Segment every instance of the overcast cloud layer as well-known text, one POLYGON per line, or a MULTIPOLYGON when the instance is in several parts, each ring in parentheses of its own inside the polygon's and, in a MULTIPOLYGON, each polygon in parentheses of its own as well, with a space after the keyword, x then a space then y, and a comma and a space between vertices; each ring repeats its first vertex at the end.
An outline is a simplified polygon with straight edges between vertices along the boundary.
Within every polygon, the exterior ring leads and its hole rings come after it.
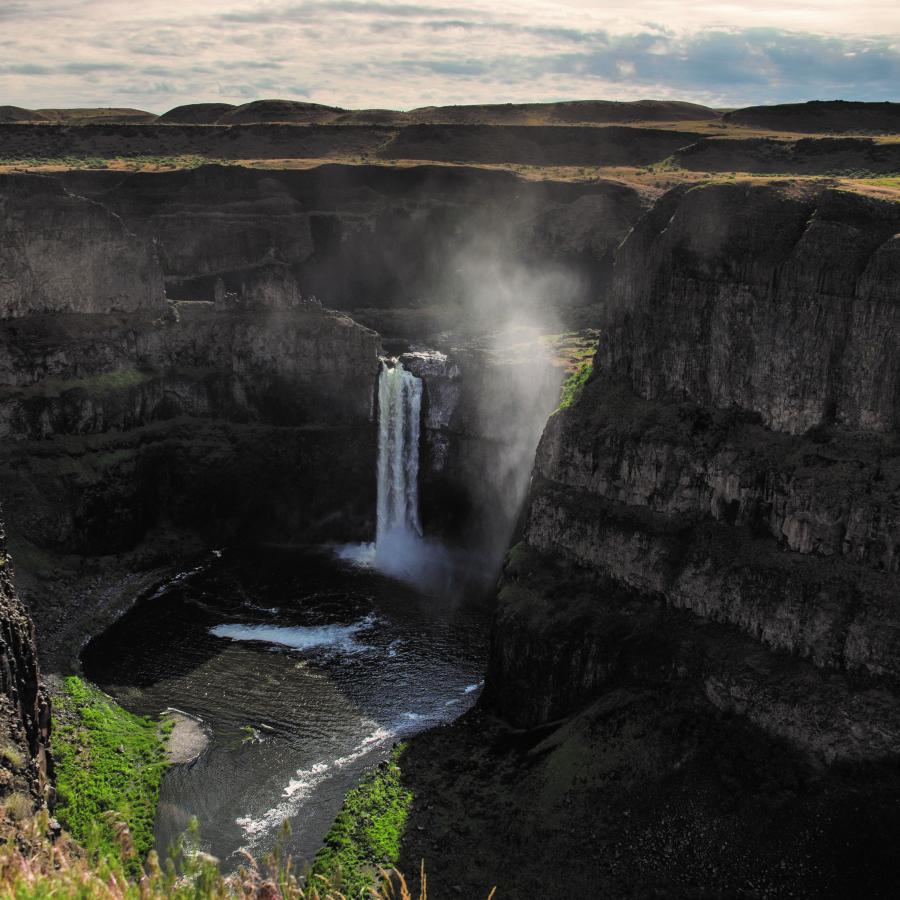
POLYGON ((401 0, 310 0, 306 2, 240 2, 236 0, 0 0, 0 103, 31 107, 74 106, 133 106, 159 112, 185 102, 216 101, 239 103, 266 97, 297 99, 355 108, 386 107, 403 109, 434 104, 599 98, 615 99, 674 98, 723 106, 819 99, 900 100, 900 5, 895 0, 827 1, 786 4, 773 1, 686 3, 674 0, 617 0, 613 2, 514 0, 406 3, 401 0))

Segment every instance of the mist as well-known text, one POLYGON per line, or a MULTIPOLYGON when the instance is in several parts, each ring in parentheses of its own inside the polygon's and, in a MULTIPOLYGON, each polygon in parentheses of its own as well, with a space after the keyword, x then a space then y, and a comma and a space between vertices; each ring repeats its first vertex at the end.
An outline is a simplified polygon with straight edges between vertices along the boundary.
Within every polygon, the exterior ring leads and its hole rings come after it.
POLYGON ((506 226, 476 233, 456 252, 449 265, 458 291, 462 322, 460 330, 479 331, 465 364, 461 403, 470 413, 464 430, 479 436, 482 447, 468 458, 463 481, 476 501, 475 518, 465 542, 470 549, 475 545, 491 578, 507 548, 528 489, 535 451, 546 421, 556 407, 564 372, 555 359, 552 343, 545 338, 566 330, 565 312, 583 302, 586 287, 579 274, 550 261, 529 258, 528 215, 517 222, 509 220, 506 226))
POLYGON ((424 236, 424 259, 441 261, 427 276, 432 285, 423 303, 431 309, 439 302, 443 331, 414 341, 401 359, 423 381, 422 440, 419 479, 422 529, 392 530, 368 550, 346 550, 343 554, 430 591, 453 595, 466 590, 490 588, 516 528, 529 485, 535 451, 546 421, 556 407, 565 370, 555 355, 552 337, 567 329, 567 312, 586 304, 587 285, 581 274, 531 252, 532 210, 516 199, 508 204, 499 204, 459 225, 451 241, 446 233, 424 236))

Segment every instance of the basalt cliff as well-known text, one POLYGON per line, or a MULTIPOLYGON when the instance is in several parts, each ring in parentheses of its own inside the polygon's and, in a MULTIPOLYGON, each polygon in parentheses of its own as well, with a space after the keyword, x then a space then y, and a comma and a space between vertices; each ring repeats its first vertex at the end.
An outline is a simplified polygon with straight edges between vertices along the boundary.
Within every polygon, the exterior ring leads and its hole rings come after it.
MULTIPOLYGON (((499 878, 502 896, 526 896, 552 865, 566 872, 565 896, 844 896, 850 883, 879 896, 893 877, 890 841, 898 822, 900 482, 898 451, 900 206, 809 181, 740 182, 678 187, 660 196, 619 183, 536 181, 485 169, 330 165, 292 172, 213 166, 168 173, 77 172, 0 176, 0 488, 20 590, 35 621, 42 655, 51 667, 77 657, 79 643, 176 560, 231 543, 371 540, 375 507, 375 386, 383 353, 394 353, 423 381, 422 504, 426 531, 481 542, 517 530, 498 588, 490 664, 481 703, 463 722, 415 739, 407 775, 417 792, 403 851, 407 871, 427 857, 436 896, 481 895, 499 878), (463 315, 475 331, 500 324, 519 303, 544 332, 587 322, 601 327, 591 377, 575 403, 550 415, 533 460, 514 430, 535 415, 529 396, 556 392, 559 371, 442 333, 463 315), (524 508, 509 501, 532 473, 524 508), (485 264, 497 256, 518 261, 515 270, 485 264), (514 276, 515 292, 495 289, 514 276)), ((2 556, 2 725, 8 737, 0 791, 50 798, 49 711, 39 684, 32 624, 13 590, 9 557, 2 556)))
MULTIPOLYGON (((589 381, 576 403, 551 415, 539 444, 521 537, 508 556, 499 591, 489 670, 480 713, 458 728, 459 746, 476 755, 467 791, 492 797, 500 811, 476 804, 469 823, 480 833, 504 835, 483 845, 486 870, 530 835, 567 834, 567 846, 546 854, 530 839, 504 883, 515 894, 552 862, 566 872, 566 885, 616 896, 815 896, 888 896, 896 878, 889 845, 879 836, 896 828, 900 739, 897 656, 898 489, 897 395, 900 206, 807 185, 708 185, 669 192, 636 225, 617 251, 606 318, 589 381), (473 749, 473 733, 494 734, 493 754, 473 749), (519 728, 514 739, 496 732, 490 712, 519 728)), ((413 776, 437 795, 459 774, 427 775, 423 753, 413 776)), ((476 886, 445 847, 448 880, 476 886)), ((417 822, 425 833, 442 827, 441 814, 421 809, 417 822)), ((427 841, 413 837, 408 858, 428 852, 427 841)), ((431 754, 443 745, 431 736, 431 754)))
MULTIPOLYGON (((567 271, 566 290, 535 314, 578 313, 612 273, 612 251, 649 202, 641 193, 623 186, 529 183, 503 172, 327 166, 298 172, 263 172, 213 166, 168 174, 80 173, 0 176, 0 228, 3 232, 0 337, 0 482, 22 589, 45 639, 44 654, 77 653, 77 635, 101 613, 92 601, 113 569, 152 578, 158 564, 235 541, 369 540, 374 533, 375 457, 374 393, 382 338, 361 320, 404 342, 439 330, 458 315, 472 277, 458 261, 485 227, 505 250, 530 259, 531 271, 567 271)), ((500 362, 474 347, 466 353, 439 354, 445 378, 432 377, 426 399, 426 493, 439 497, 459 493, 458 510, 430 515, 436 529, 459 533, 495 505, 509 461, 485 493, 484 462, 505 440, 477 405, 500 362), (466 447, 448 457, 448 443, 466 447)), ((469 306, 472 323, 490 322, 491 311, 469 306)), ((543 377, 551 395, 558 375, 548 369, 543 377)), ((527 476, 530 458, 513 465, 527 476)))
MULTIPOLYGON (((867 701, 886 714, 893 706, 883 701, 897 680, 898 475, 896 438, 898 401, 897 280, 900 273, 900 209, 845 193, 796 187, 707 186, 667 195, 636 227, 619 250, 608 324, 594 361, 594 376, 577 404, 552 416, 538 450, 524 536, 527 546, 598 573, 650 608, 687 611, 692 619, 719 624, 752 641, 747 646, 827 675, 829 697, 846 684, 846 700, 825 745, 821 714, 803 725, 816 696, 811 683, 798 709, 787 704, 776 717, 766 703, 757 708, 750 674, 708 672, 704 686, 713 704, 740 710, 831 759, 876 757, 897 752, 898 733, 893 718, 868 719, 867 701), (851 678, 870 687, 855 691, 851 678)), ((562 715, 616 672, 615 651, 586 643, 571 658, 577 668, 560 679, 565 691, 516 689, 516 672, 527 671, 527 654, 511 649, 499 628, 494 685, 524 725, 562 715)))

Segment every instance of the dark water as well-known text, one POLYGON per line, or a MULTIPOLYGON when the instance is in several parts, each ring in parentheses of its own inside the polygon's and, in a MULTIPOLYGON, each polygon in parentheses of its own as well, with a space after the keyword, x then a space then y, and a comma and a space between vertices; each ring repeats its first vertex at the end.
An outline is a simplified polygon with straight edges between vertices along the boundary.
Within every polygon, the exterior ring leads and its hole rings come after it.
POLYGON ((209 747, 193 765, 172 767, 164 778, 157 822, 157 843, 162 853, 193 815, 201 821, 201 846, 229 866, 237 863, 232 854, 242 847, 258 853, 272 847, 283 820, 290 820, 293 834, 287 845, 298 859, 312 858, 346 794, 365 769, 387 756, 394 741, 460 716, 475 700, 481 683, 488 628, 483 600, 451 601, 428 595, 379 574, 338 561, 326 551, 269 550, 244 556, 227 552, 167 582, 86 647, 82 657, 86 674, 133 712, 155 715, 170 706, 199 717, 212 735, 209 747))

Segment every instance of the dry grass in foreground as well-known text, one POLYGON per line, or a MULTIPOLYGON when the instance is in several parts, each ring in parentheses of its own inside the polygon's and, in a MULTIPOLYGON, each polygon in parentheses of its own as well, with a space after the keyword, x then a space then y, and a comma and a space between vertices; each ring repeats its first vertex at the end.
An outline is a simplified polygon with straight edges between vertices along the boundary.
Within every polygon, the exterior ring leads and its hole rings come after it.
MULTIPOLYGON (((348 895, 342 892, 339 880, 313 875, 306 879, 295 874, 291 858, 281 856, 277 850, 259 862, 247 853, 238 872, 230 875, 221 874, 214 859, 202 853, 189 853, 181 846, 162 866, 156 853, 151 850, 140 876, 129 876, 121 862, 104 857, 92 860, 86 856, 84 850, 64 834, 54 841, 47 837, 49 820, 44 812, 20 825, 17 834, 0 847, 0 897, 22 900, 161 900, 168 897, 178 900, 226 900, 230 898, 250 898, 259 900, 428 900, 424 864, 420 879, 421 887, 415 898, 404 877, 399 872, 382 870, 373 873, 373 885, 356 894, 348 895)), ((120 824, 119 837, 123 859, 134 853, 127 827, 120 824)))

